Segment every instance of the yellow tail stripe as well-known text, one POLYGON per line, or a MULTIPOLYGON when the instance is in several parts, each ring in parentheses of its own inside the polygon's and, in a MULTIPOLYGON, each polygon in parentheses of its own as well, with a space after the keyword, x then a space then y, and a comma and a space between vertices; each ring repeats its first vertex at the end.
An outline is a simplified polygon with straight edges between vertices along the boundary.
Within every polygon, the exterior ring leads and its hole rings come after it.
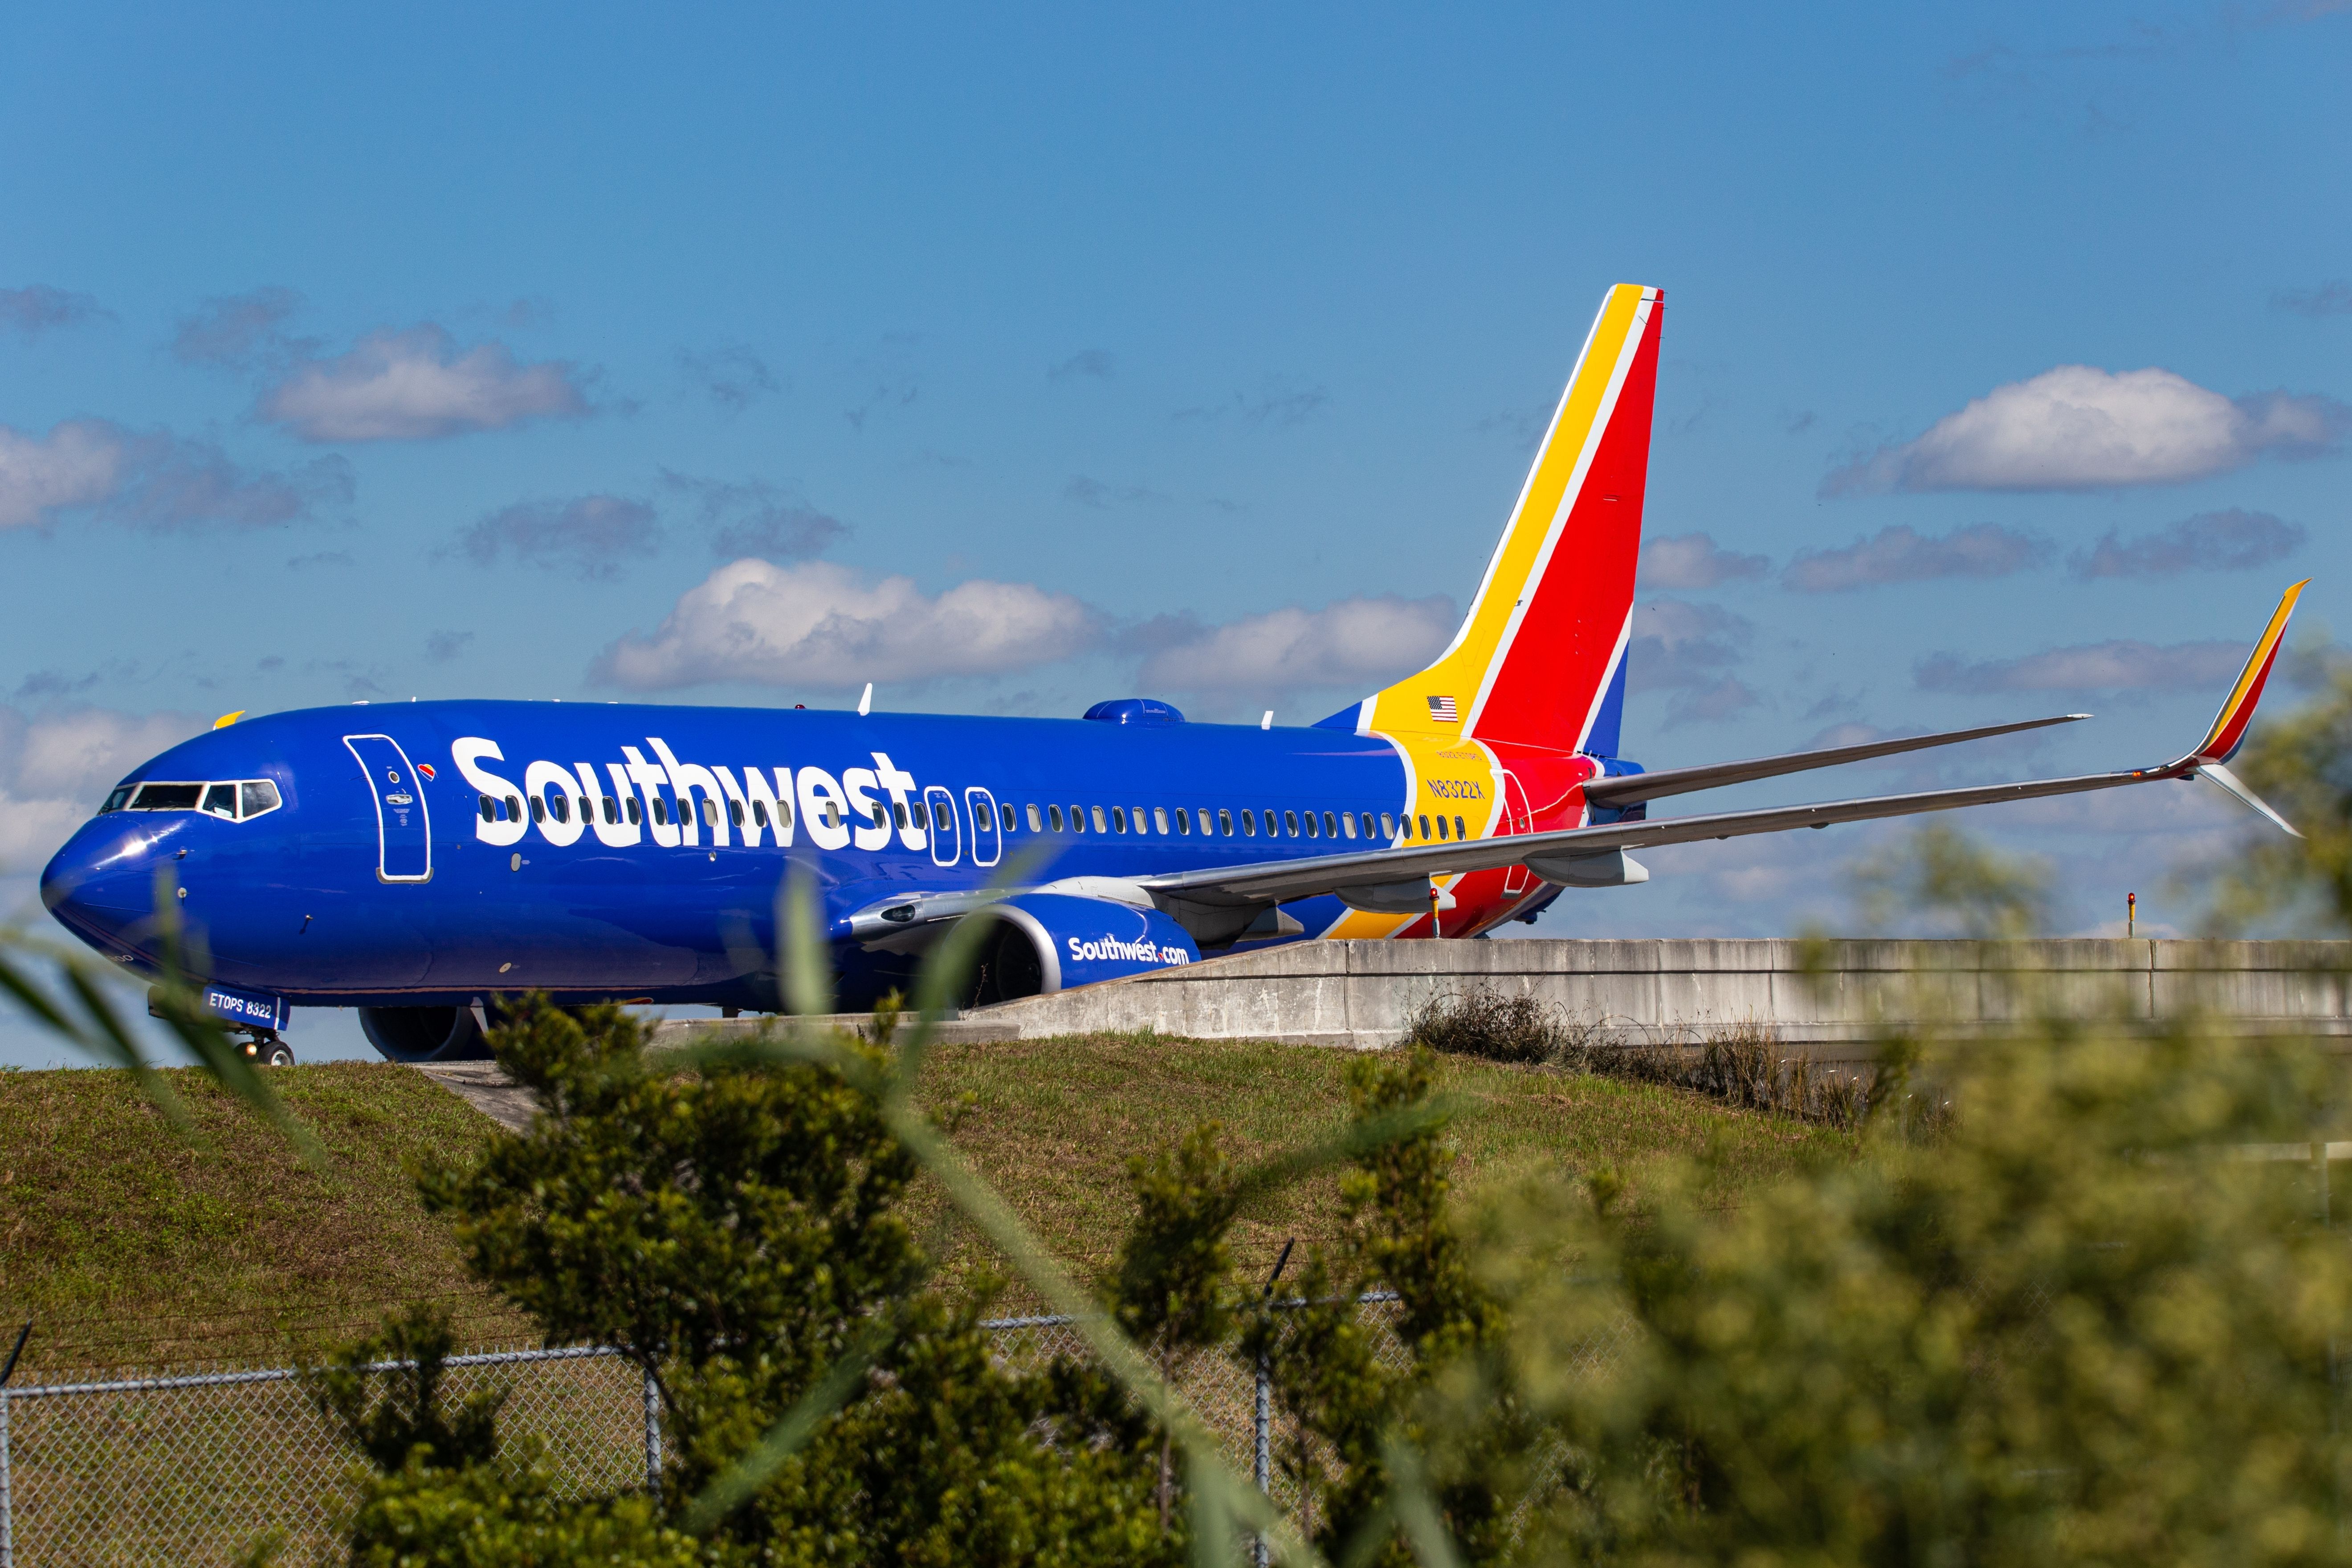
POLYGON ((1433 721, 1427 702, 1432 695, 1453 696, 1459 719, 1465 721, 1539 563, 1573 479, 1598 433, 1599 416, 1642 319, 1640 309, 1649 290, 1638 285, 1616 285, 1605 298, 1573 374, 1475 597, 1452 645, 1428 668, 1379 693, 1367 707, 1361 727, 1373 731, 1415 731, 1457 733, 1460 726, 1433 721))
POLYGON ((2306 578, 2289 586, 2249 658, 2229 696, 2197 751, 2198 754, 2207 753, 2231 725, 2248 697, 2284 632, 2299 595, 2311 580, 2306 578))

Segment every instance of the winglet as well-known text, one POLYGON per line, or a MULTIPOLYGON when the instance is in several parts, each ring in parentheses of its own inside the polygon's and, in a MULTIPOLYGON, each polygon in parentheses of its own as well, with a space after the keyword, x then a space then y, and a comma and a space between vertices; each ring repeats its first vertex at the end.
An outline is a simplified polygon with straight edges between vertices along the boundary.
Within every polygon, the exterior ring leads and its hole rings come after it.
POLYGON ((2199 763, 2227 762, 2240 747, 2282 645, 2286 627, 2300 594, 2311 580, 2304 579, 2288 587, 2204 739, 2189 756, 2199 763))

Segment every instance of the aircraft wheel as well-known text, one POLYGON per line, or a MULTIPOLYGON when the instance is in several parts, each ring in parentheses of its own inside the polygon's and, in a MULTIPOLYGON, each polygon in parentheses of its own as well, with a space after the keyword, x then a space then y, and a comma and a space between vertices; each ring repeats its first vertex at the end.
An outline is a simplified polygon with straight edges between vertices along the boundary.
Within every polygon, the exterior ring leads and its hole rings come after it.
POLYGON ((262 1065, 274 1068, 292 1067, 297 1059, 289 1046, 280 1038, 272 1037, 261 1042, 256 1054, 256 1059, 262 1065))

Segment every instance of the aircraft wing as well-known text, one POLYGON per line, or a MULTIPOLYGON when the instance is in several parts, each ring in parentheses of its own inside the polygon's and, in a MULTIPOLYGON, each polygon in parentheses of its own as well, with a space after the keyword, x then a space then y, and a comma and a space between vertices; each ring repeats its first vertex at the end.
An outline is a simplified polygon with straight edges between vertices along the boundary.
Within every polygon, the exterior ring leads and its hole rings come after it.
POLYGON ((1595 805, 1620 808, 1655 798, 2000 735, 2084 720, 2092 715, 2076 713, 2001 724, 1740 761, 1592 779, 1583 786, 1587 801, 1595 805))
POLYGON ((1302 859, 1261 863, 1134 879, 1146 889, 1204 904, 1282 901, 1349 889, 1527 864, 1542 875, 1542 862, 1570 860, 1613 851, 1812 827, 2104 789, 2161 779, 2187 777, 2197 769, 2186 760, 2162 767, 1658 820, 1625 822, 1536 834, 1423 844, 1302 859))
MULTIPOLYGON (((1434 877, 1525 864, 1549 881, 1573 879, 1547 875, 1580 858, 1654 846, 1784 831, 2107 789, 2158 780, 2206 776, 2290 833, 2295 830, 2252 795, 2223 765, 2242 743, 2305 580, 2289 586, 2206 735, 2190 752, 2159 766, 2049 780, 2021 782, 1660 820, 1615 823, 1542 833, 1397 847, 1298 860, 1258 863, 1135 879, 1156 898, 1212 905, 1286 901, 1324 893, 1377 890, 1387 908, 1403 885, 1434 877)), ((1795 770, 1772 765, 1824 753, 1726 765, 1741 779, 1795 770)), ((2045 720, 1889 744, 1890 750, 2065 721, 2045 720)), ((1868 746, 1839 750, 1885 755, 1868 746)), ((1673 775, 1630 775, 1626 783, 1673 775)), ((1735 782, 1730 776, 1684 786, 1735 782)), ((1686 775, 1711 770, 1677 770, 1686 775)))

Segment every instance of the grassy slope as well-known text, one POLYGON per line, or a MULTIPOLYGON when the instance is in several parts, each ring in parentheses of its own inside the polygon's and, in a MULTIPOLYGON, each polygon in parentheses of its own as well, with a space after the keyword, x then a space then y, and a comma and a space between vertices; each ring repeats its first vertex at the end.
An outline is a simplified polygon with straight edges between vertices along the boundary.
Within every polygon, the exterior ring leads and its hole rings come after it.
MULTIPOLYGON (((404 1172, 419 1157, 460 1155, 493 1132, 492 1124, 416 1073, 381 1064, 331 1064, 284 1070, 271 1079, 328 1151, 324 1172, 306 1171, 288 1147, 189 1072, 172 1075, 194 1113, 198 1140, 180 1137, 119 1072, 0 1073, 0 1321, 39 1320, 27 1365, 47 1368, 272 1362, 370 1327, 391 1303, 430 1297, 448 1302, 469 1345, 529 1342, 530 1326, 467 1284, 442 1226, 424 1215, 404 1172)), ((928 1099, 971 1102, 957 1140, 1055 1251, 1088 1272, 1111 1258, 1128 1216, 1124 1168, 1128 1157, 1205 1119, 1220 1120, 1244 1160, 1328 1135, 1344 1121, 1343 1056, 1303 1047, 1095 1037, 940 1049, 925 1076, 928 1099)), ((1576 1171, 1612 1163, 1638 1183, 1645 1163, 1724 1140, 1750 1180, 1844 1146, 1835 1135, 1722 1110, 1673 1090, 1457 1060, 1444 1064, 1444 1086, 1464 1109, 1457 1131, 1465 1187, 1540 1162, 1576 1171)), ((1262 1270, 1288 1235, 1308 1243, 1329 1234, 1334 1178, 1327 1175, 1244 1216, 1235 1241, 1244 1267, 1262 1270)))
POLYGON ((118 1070, 0 1073, 0 1319, 37 1321, 26 1354, 28 1366, 154 1365, 280 1359, 289 1348, 370 1327, 389 1300, 446 1298, 472 1341, 516 1341, 529 1329, 462 1280, 454 1247, 422 1210, 405 1173, 406 1163, 429 1154, 463 1155, 491 1132, 494 1125, 418 1074, 385 1064, 334 1063, 280 1070, 270 1080, 326 1151, 322 1170, 306 1169, 289 1144, 192 1071, 168 1074, 192 1116, 194 1136, 181 1135, 118 1070))
MULTIPOLYGON (((1211 1118, 1222 1123, 1234 1153, 1244 1163, 1330 1137, 1345 1125, 1344 1054, 1274 1045, 1101 1037, 941 1049, 925 1076, 934 1103, 969 1095, 972 1106, 956 1139, 1051 1251, 1089 1271, 1111 1261, 1131 1211, 1124 1176, 1128 1158, 1211 1118)), ((1717 1142, 1745 1181, 1759 1181, 1852 1146, 1843 1136, 1774 1118, 1729 1111, 1685 1092, 1554 1071, 1446 1058, 1440 1065, 1442 1090, 1459 1106, 1457 1184, 1465 1191, 1538 1165, 1575 1172, 1614 1164, 1638 1192, 1643 1166, 1717 1142)), ((1247 1210, 1235 1226, 1234 1251, 1244 1272, 1270 1268, 1286 1237, 1306 1247, 1334 1234, 1337 1177, 1328 1173, 1247 1210)))

